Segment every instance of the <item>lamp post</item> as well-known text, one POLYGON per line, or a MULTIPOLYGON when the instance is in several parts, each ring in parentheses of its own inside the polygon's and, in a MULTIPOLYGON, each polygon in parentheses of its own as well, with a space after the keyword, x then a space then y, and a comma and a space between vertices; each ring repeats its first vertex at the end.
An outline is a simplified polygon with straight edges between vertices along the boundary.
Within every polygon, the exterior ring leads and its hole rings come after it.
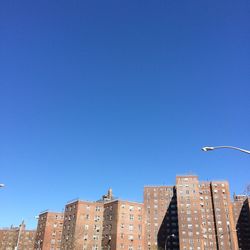
POLYGON ((2 184, 1 182, 0 187, 1 188, 5 187, 5 184, 2 184))
POLYGON ((18 236, 16 245, 14 249, 15 250, 19 250, 19 244, 22 232, 24 229, 25 225, 24 224, 24 220, 22 220, 22 222, 19 227, 18 230, 18 236))
POLYGON ((203 147, 202 150, 203 151, 208 152, 206 151, 211 151, 217 149, 221 149, 225 148, 237 150, 245 153, 250 154, 250 151, 245 149, 240 148, 232 146, 217 146, 211 147, 213 146, 205 146, 207 147, 203 147))
POLYGON ((167 244, 169 239, 171 238, 175 238, 176 237, 175 234, 170 234, 172 235, 168 235, 166 239, 164 249, 167 250, 167 244))
POLYGON ((38 240, 38 244, 37 244, 38 246, 38 250, 39 250, 43 249, 41 248, 42 242, 44 240, 38 240))

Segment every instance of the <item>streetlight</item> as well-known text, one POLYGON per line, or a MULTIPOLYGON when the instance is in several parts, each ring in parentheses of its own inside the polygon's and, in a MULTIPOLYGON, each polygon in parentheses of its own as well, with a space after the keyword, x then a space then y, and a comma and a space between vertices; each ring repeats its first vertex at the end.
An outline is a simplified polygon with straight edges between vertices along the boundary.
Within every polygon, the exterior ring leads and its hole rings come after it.
POLYGON ((1 188, 5 187, 5 184, 0 184, 0 188, 1 188))
POLYGON ((19 227, 18 230, 18 236, 16 245, 14 249, 14 250, 18 250, 19 246, 20 239, 21 237, 22 230, 26 229, 25 228, 24 220, 22 220, 22 222, 19 227))
POLYGON ((175 238, 176 237, 175 234, 170 234, 172 235, 168 235, 165 242, 165 246, 164 249, 167 250, 167 244, 169 239, 171 238, 175 238))
POLYGON ((214 147, 208 146, 205 147, 204 148, 203 146, 202 151, 208 152, 206 151, 211 151, 216 149, 227 148, 237 150, 245 153, 250 154, 250 151, 248 150, 242 149, 237 147, 229 146, 216 146, 214 147))
POLYGON ((38 250, 39 250, 43 249, 41 247, 43 240, 38 240, 38 250))

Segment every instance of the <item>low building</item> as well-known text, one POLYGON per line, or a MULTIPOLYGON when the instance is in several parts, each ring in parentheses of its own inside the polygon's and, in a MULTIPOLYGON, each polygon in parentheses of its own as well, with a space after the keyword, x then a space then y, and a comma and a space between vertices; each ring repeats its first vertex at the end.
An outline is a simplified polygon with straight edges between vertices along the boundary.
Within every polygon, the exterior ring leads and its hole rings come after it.
POLYGON ((34 248, 34 242, 36 231, 34 230, 26 230, 26 228, 24 223, 23 221, 19 227, 15 227, 11 226, 10 228, 4 228, 0 229, 0 250, 12 250, 16 249, 21 250, 33 250, 34 248))

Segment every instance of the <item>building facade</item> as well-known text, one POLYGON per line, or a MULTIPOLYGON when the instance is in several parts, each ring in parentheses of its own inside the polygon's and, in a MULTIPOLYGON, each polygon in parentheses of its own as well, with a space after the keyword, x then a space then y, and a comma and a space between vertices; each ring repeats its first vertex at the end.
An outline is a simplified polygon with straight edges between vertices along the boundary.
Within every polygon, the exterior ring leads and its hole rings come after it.
POLYGON ((118 249, 139 250, 145 249, 144 248, 144 205, 141 203, 118 200, 112 200, 104 203, 103 227, 102 244, 102 249, 114 250, 118 249))
POLYGON ((202 250, 211 250, 215 249, 226 250, 237 250, 238 248, 237 239, 230 197, 228 182, 224 181, 216 182, 217 181, 207 182, 199 182, 197 176, 188 175, 190 176, 177 176, 176 180, 178 212, 179 227, 180 249, 183 250, 193 249, 202 250))
POLYGON ((199 182, 197 176, 176 176, 177 202, 178 215, 179 231, 179 245, 181 250, 194 250, 192 249, 201 250, 202 246, 203 237, 202 239, 200 224, 201 226, 201 213, 199 197, 199 182))
POLYGON ((34 230, 26 230, 24 222, 22 222, 22 224, 18 227, 13 227, 0 229, 0 250, 12 250, 16 249, 21 250, 33 250, 34 248, 34 242, 36 231, 34 230))
POLYGON ((65 208, 64 221, 63 226, 62 241, 61 250, 68 250, 72 249, 77 250, 101 250, 102 233, 103 213, 103 203, 99 202, 91 202, 85 201, 77 200, 67 204, 65 208))
POLYGON ((188 175, 184 176, 176 176, 176 186, 162 186, 144 187, 144 194, 145 216, 146 225, 145 250, 157 249, 186 250, 238 250, 237 236, 230 197, 228 182, 224 181, 200 182, 196 175, 188 175))
POLYGON ((237 232, 239 249, 242 250, 249 250, 250 248, 250 198, 245 195, 234 195, 234 199, 232 203, 233 205, 233 211, 236 228, 237 232))
POLYGON ((178 241, 178 226, 177 207, 176 190, 174 186, 145 186, 144 189, 145 228, 145 238, 144 249, 165 249, 165 247, 169 247, 169 249, 178 249, 179 242, 178 241))
POLYGON ((64 214, 63 213, 44 211, 46 212, 42 212, 39 216, 36 234, 34 245, 34 250, 59 250, 61 246, 61 239, 63 227, 64 214))

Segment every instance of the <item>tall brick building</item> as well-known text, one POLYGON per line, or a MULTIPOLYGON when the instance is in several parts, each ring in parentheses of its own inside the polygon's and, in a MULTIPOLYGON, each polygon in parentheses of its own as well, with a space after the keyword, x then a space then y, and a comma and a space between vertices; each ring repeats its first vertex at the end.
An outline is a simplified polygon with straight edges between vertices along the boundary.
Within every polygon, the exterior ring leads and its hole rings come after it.
POLYGON ((52 249, 55 250, 59 250, 61 246, 61 239, 63 227, 63 224, 64 214, 62 213, 45 211, 40 214, 39 217, 36 234, 34 245, 34 250, 48 250, 52 249))
POLYGON ((118 249, 139 250, 143 250, 144 240, 144 205, 141 203, 133 202, 118 200, 115 200, 104 203, 103 228, 103 232, 102 249, 114 250, 118 249))
POLYGON ((146 219, 146 233, 145 250, 158 249, 185 250, 238 250, 237 237, 232 207, 230 199, 229 186, 226 181, 199 182, 198 177, 194 175, 189 175, 185 176, 176 176, 176 186, 144 187, 145 221, 146 219))
POLYGON ((145 186, 144 189, 144 197, 145 219, 145 238, 144 249, 156 249, 160 248, 165 249, 165 245, 171 248, 178 248, 178 228, 177 205, 176 190, 174 186, 145 186), (167 237, 172 235, 173 235, 173 234, 177 237, 167 237))
POLYGON ((34 246, 34 240, 36 231, 34 230, 26 230, 24 222, 22 222, 22 224, 18 227, 13 227, 0 229, 0 250, 12 250, 16 249, 21 250, 33 250, 34 246))
POLYGON ((62 241, 61 250, 68 250, 72 249, 77 250, 94 250, 92 249, 100 250, 101 248, 102 233, 103 213, 103 203, 99 202, 91 202, 85 201, 77 200, 67 204, 65 208, 64 221, 63 226, 62 241))
POLYGON ((143 219, 144 207, 142 203, 123 201, 114 198, 112 194, 111 188, 106 196, 105 194, 100 201, 94 202, 76 200, 68 203, 65 208, 65 214, 63 228, 62 241, 61 250, 67 250, 71 249, 78 250, 96 250, 107 249, 111 250, 122 249, 139 250, 143 249, 144 239, 144 223, 143 219))
POLYGON ((250 198, 245 195, 234 195, 234 199, 232 203, 233 205, 233 210, 235 223, 236 225, 238 240, 239 249, 242 250, 249 250, 250 248, 250 198))
POLYGON ((199 182, 197 176, 177 176, 176 180, 177 196, 178 217, 179 225, 179 237, 180 249, 186 250, 187 249, 198 249, 196 250, 205 249, 210 250, 214 249, 227 250, 234 250, 238 249, 236 232, 235 227, 230 199, 229 187, 227 181, 217 182, 199 182))

